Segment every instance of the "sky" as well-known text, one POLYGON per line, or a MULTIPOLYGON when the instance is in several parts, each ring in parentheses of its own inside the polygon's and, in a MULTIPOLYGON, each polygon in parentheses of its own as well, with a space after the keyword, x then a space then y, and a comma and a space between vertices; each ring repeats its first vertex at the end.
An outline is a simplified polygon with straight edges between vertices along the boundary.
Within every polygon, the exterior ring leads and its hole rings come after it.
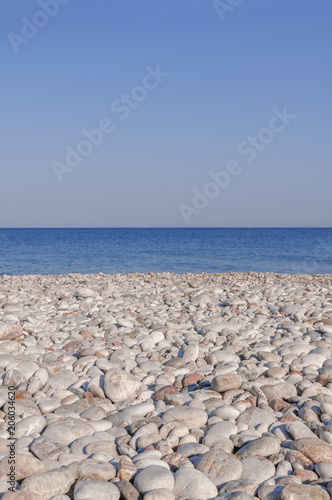
POLYGON ((332 111, 331 28, 332 0, 311 1, 305 0, 120 0, 0 0, 0 58, 1 166, 0 227, 331 227, 332 207, 331 131, 332 111))

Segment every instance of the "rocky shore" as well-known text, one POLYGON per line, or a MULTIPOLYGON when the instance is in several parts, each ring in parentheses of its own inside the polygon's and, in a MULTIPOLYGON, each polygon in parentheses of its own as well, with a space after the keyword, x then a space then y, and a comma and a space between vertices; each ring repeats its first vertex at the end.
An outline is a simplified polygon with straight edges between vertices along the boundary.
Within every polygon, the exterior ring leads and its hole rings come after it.
POLYGON ((249 500, 255 498, 263 500, 329 500, 332 493, 332 277, 328 275, 287 275, 244 273, 184 275, 147 274, 112 275, 0 276, 0 497, 4 500, 86 500, 90 499, 107 500, 249 500))

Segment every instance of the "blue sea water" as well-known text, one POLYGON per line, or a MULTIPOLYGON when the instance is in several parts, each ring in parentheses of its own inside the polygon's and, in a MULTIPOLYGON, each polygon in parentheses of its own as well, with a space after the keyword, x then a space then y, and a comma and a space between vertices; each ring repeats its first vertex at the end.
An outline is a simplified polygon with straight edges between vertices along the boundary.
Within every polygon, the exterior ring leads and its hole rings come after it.
POLYGON ((244 272, 253 271, 258 272, 332 274, 332 229, 281 229, 236 229, 210 228, 108 229, 83 229, 0 229, 0 274, 40 274, 95 273, 168 272, 183 273, 194 272, 222 273, 231 271, 244 272))

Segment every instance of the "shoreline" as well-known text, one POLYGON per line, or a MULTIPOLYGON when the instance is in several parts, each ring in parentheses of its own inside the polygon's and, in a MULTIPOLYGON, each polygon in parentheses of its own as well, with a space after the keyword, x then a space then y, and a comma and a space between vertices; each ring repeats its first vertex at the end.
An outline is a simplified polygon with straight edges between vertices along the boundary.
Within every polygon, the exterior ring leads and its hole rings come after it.
POLYGON ((15 279, 31 279, 35 278, 42 279, 93 279, 98 277, 111 280, 124 279, 141 279, 149 277, 157 278, 163 280, 171 279, 172 278, 185 280, 186 279, 192 279, 201 280, 206 279, 212 282, 218 280, 237 279, 242 280, 246 279, 251 280, 262 281, 267 279, 278 280, 286 279, 296 282, 321 280, 332 283, 332 274, 325 273, 323 274, 286 273, 264 272, 257 272, 253 271, 245 272, 234 272, 216 273, 202 272, 198 273, 152 272, 148 272, 114 273, 110 274, 101 272, 97 273, 71 273, 49 274, 0 274, 0 280, 15 279))

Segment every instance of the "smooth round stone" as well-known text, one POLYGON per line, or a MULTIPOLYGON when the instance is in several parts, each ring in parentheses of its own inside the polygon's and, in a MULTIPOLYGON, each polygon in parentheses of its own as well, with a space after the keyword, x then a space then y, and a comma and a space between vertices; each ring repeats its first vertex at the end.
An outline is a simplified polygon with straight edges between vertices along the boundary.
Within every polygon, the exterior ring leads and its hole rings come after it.
POLYGON ((84 452, 89 455, 92 455, 99 452, 105 452, 113 456, 113 457, 117 456, 116 445, 112 440, 96 441, 94 435, 94 441, 87 442, 85 446, 83 444, 84 452))
POLYGON ((267 396, 268 400, 273 399, 283 399, 287 401, 291 398, 297 396, 297 389, 293 385, 283 381, 275 385, 271 388, 270 386, 262 386, 262 389, 266 396, 267 396), (273 391, 271 395, 273 396, 269 398, 268 392, 269 389, 273 391))
POLYGON ((103 390, 97 385, 92 384, 90 385, 89 386, 89 391, 96 397, 101 398, 105 398, 105 394, 103 390))
POLYGON ((60 373, 55 375, 50 378, 49 379, 47 383, 47 389, 50 388, 55 389, 53 390, 67 389, 76 382, 78 381, 78 377, 75 373, 68 371, 69 372, 60 373))
POLYGON ((236 420, 240 414, 241 413, 239 409, 235 407, 230 405, 226 405, 213 411, 210 415, 210 418, 214 416, 222 418, 224 420, 236 420))
MULTIPOLYGON (((211 426, 206 434, 206 435, 205 439, 210 438, 215 436, 216 438, 221 437, 228 438, 232 435, 237 433, 238 430, 237 425, 229 421, 221 421, 216 423, 211 426)), ((206 444, 209 446, 207 443, 203 443, 206 444)))
POLYGON ((42 386, 45 386, 49 378, 49 376, 47 371, 45 368, 41 367, 34 373, 34 376, 39 378, 42 384, 42 386))
POLYGON ((80 414, 80 418, 82 418, 88 420, 88 421, 93 420, 99 421, 105 418, 107 413, 105 409, 99 406, 94 406, 85 410, 80 414))
POLYGON ((111 462, 114 457, 110 454, 105 452, 97 452, 91 456, 91 459, 98 462, 104 462, 106 463, 111 462))
POLYGON ((52 413, 55 409, 61 406, 61 401, 55 398, 51 398, 53 399, 47 399, 39 403, 38 406, 42 414, 44 415, 52 413))
POLYGON ((322 367, 324 362, 326 361, 326 356, 322 355, 317 353, 317 354, 311 353, 313 354, 310 354, 303 356, 302 361, 303 367, 305 367, 309 365, 314 365, 318 367, 322 367))
POLYGON ((185 444, 179 445, 176 452, 185 457, 189 457, 203 454, 209 451, 208 447, 204 445, 196 443, 187 443, 185 444))
POLYGON ((263 457, 257 456, 249 456, 251 457, 244 458, 241 463, 243 469, 242 476, 243 479, 250 479, 257 478, 260 484, 275 475, 275 466, 267 459, 263 457))
POLYGON ((65 453, 71 453, 68 447, 60 443, 56 443, 45 437, 41 436, 33 441, 30 447, 31 450, 34 454, 38 458, 43 461, 49 459, 58 460, 59 456, 65 453))
POLYGON ((253 455, 266 457, 275 454, 279 453, 280 449, 280 443, 278 439, 263 436, 263 437, 253 440, 244 445, 235 455, 240 458, 245 458, 253 455))
POLYGON ((73 420, 71 421, 63 421, 57 422, 46 427, 43 436, 55 441, 61 444, 68 445, 77 439, 83 436, 89 436, 93 434, 94 430, 92 426, 87 423, 83 421, 77 420, 73 420))
POLYGON ((94 429, 95 433, 107 431, 112 428, 113 425, 112 424, 109 420, 101 420, 97 421, 89 421, 89 423, 94 429))
POLYGON ((218 375, 212 379, 211 385, 211 389, 214 391, 221 393, 231 390, 237 389, 240 388, 243 382, 241 376, 236 374, 225 374, 223 375, 218 375))
POLYGON ((75 485, 73 497, 74 500, 85 500, 89 499, 108 500, 119 500, 120 496, 120 492, 117 487, 113 484, 108 482, 102 481, 78 481, 75 485))
POLYGON ((21 326, 13 324, 0 324, 0 341, 7 340, 11 340, 16 338, 22 335, 23 330, 21 326))
POLYGON ((267 484, 260 487, 258 491, 258 498, 260 498, 260 500, 280 500, 280 496, 281 492, 284 488, 285 485, 272 484, 270 485, 268 481, 267 484))
POLYGON ((142 497, 141 497, 139 493, 133 485, 127 480, 120 480, 116 485, 119 490, 121 494, 121 499, 126 500, 141 500, 142 497))
POLYGON ((218 487, 223 483, 235 480, 240 479, 242 474, 242 466, 240 460, 234 456, 217 449, 206 453, 199 459, 195 466, 197 470, 203 473, 218 487))
MULTIPOLYGON (((16 452, 15 457, 15 476, 16 482, 27 477, 34 474, 45 472, 49 469, 38 459, 31 454, 19 453, 16 452)), ((9 475, 11 471, 11 466, 7 456, 0 461, 0 479, 8 479, 7 475, 9 475)))
POLYGON ((161 488, 149 492, 144 495, 143 500, 175 500, 175 498, 174 494, 170 491, 166 489, 161 488))
POLYGON ((187 363, 190 361, 196 361, 197 358, 199 353, 199 345, 197 344, 191 344, 185 348, 182 358, 185 363, 187 363))
POLYGON ((125 400, 135 398, 137 397, 142 388, 141 383, 132 375, 124 371, 112 368, 106 372, 104 380, 104 391, 107 397, 114 403, 125 400))
POLYGON ((153 423, 151 423, 142 427, 137 431, 129 442, 129 446, 136 449, 143 448, 151 444, 159 442, 161 438, 158 432, 158 427, 153 423))
POLYGON ((276 475, 279 476, 286 476, 291 475, 293 471, 291 463, 286 460, 284 460, 277 465, 276 475))
POLYGON ((199 428, 203 427, 206 423, 208 419, 207 413, 203 410, 198 408, 194 408, 186 406, 179 406, 170 409, 166 411, 162 417, 163 424, 174 421, 184 422, 188 427, 190 429, 195 428, 199 428))
POLYGON ((207 446, 211 449, 213 449, 217 448, 222 450, 227 453, 232 453, 234 448, 234 444, 232 440, 226 437, 221 436, 216 433, 217 432, 212 432, 210 435, 208 431, 208 433, 203 439, 202 444, 206 445, 207 446))
MULTIPOLYGON (((100 451, 99 449, 90 451, 87 451, 87 447, 88 445, 97 443, 100 437, 96 435, 101 433, 94 433, 94 435, 89 435, 80 437, 75 440, 69 445, 71 454, 85 454, 89 455, 95 453, 96 451, 100 451)), ((101 443, 105 443, 106 444, 110 442, 113 443, 114 439, 111 435, 107 435, 101 443)))
POLYGON ((162 456, 162 455, 161 451, 153 449, 149 449, 151 450, 147 450, 135 455, 132 460, 135 463, 141 460, 145 459, 154 460, 159 462, 162 456))
POLYGON ((332 335, 332 325, 321 325, 320 324, 319 329, 321 332, 321 333, 325 334, 332 335))
POLYGON ((218 493, 217 488, 212 481, 199 471, 188 467, 182 467, 175 473, 175 487, 174 492, 176 497, 190 498, 190 497, 201 500, 208 500, 217 497, 218 493))
POLYGON ((6 370, 5 375, 3 380, 3 384, 7 386, 13 386, 17 388, 19 384, 20 384, 26 380, 26 378, 22 372, 17 368, 12 368, 7 371, 6 370))
POLYGON ((76 292, 77 296, 81 298, 94 297, 96 294, 94 290, 88 287, 80 287, 76 292))
POLYGON ((252 500, 255 498, 254 497, 244 492, 227 492, 218 496, 216 500, 252 500))
POLYGON ((292 484, 287 486, 281 491, 280 500, 302 500, 304 499, 309 500, 330 500, 330 494, 320 486, 300 484, 302 485, 292 484))
POLYGON ((327 462, 319 462, 315 464, 315 470, 319 477, 325 478, 332 479, 332 464, 327 462))
POLYGON ((290 422, 286 424, 286 429, 288 433, 292 436, 294 440, 305 438, 317 438, 317 437, 309 428, 306 424, 300 421, 296 421, 294 422, 290 422))
POLYGON ((70 388, 69 391, 70 392, 76 396, 80 399, 84 398, 83 397, 82 392, 75 388, 70 388))
POLYGON ((266 410, 255 407, 251 407, 247 409, 242 413, 241 413, 237 420, 237 425, 241 424, 245 424, 249 427, 255 427, 263 423, 269 425, 273 424, 276 420, 273 410, 266 410))
POLYGON ((323 462, 332 463, 332 446, 325 442, 317 438, 302 438, 304 439, 299 439, 293 442, 292 447, 293 450, 299 451, 312 461, 314 463, 323 462))
POLYGON ((129 421, 132 417, 138 418, 139 417, 145 417, 146 414, 154 411, 155 408, 153 403, 149 401, 145 401, 147 402, 140 403, 124 408, 121 412, 121 416, 124 417, 125 421, 129 421))
POLYGON ((326 414, 332 417, 332 404, 327 402, 323 402, 320 407, 321 411, 326 414))
POLYGON ((46 425, 46 419, 42 416, 31 416, 22 420, 16 424, 15 429, 15 436, 17 439, 24 436, 28 436, 34 433, 39 433, 43 430, 46 425))
POLYGON ((8 354, 0 354, 0 369, 3 370, 7 367, 6 366, 10 364, 14 359, 12 355, 8 354))
POLYGON ((258 485, 258 482, 254 480, 244 479, 238 479, 240 480, 236 480, 230 481, 223 485, 219 490, 219 494, 222 494, 228 492, 241 492, 246 493, 250 495, 254 495, 258 485))
POLYGON ((152 490, 160 489, 162 488, 173 492, 174 486, 174 477, 172 473, 164 467, 157 465, 153 465, 147 467, 136 475, 134 481, 134 486, 142 495, 152 490))
POLYGON ((134 325, 133 324, 131 321, 124 318, 120 318, 120 317, 116 319, 117 323, 120 327, 131 328, 133 328, 134 325))
POLYGON ((41 495, 44 499, 48 500, 53 496, 60 494, 67 494, 76 480, 77 476, 77 465, 73 464, 66 467, 63 467, 39 474, 32 475, 23 480, 21 484, 21 490, 27 491, 41 495))
POLYGON ((116 473, 116 469, 112 464, 108 463, 99 463, 92 460, 86 460, 78 467, 79 480, 83 481, 109 481, 115 477, 116 473))
POLYGON ((241 361, 240 357, 236 354, 230 351, 222 350, 213 350, 213 354, 215 357, 218 363, 222 363, 224 364, 232 362, 238 363, 241 361))
POLYGON ((121 456, 119 459, 117 469, 117 477, 121 480, 125 480, 129 481, 134 477, 137 472, 137 469, 135 465, 129 457, 125 456, 121 456))

